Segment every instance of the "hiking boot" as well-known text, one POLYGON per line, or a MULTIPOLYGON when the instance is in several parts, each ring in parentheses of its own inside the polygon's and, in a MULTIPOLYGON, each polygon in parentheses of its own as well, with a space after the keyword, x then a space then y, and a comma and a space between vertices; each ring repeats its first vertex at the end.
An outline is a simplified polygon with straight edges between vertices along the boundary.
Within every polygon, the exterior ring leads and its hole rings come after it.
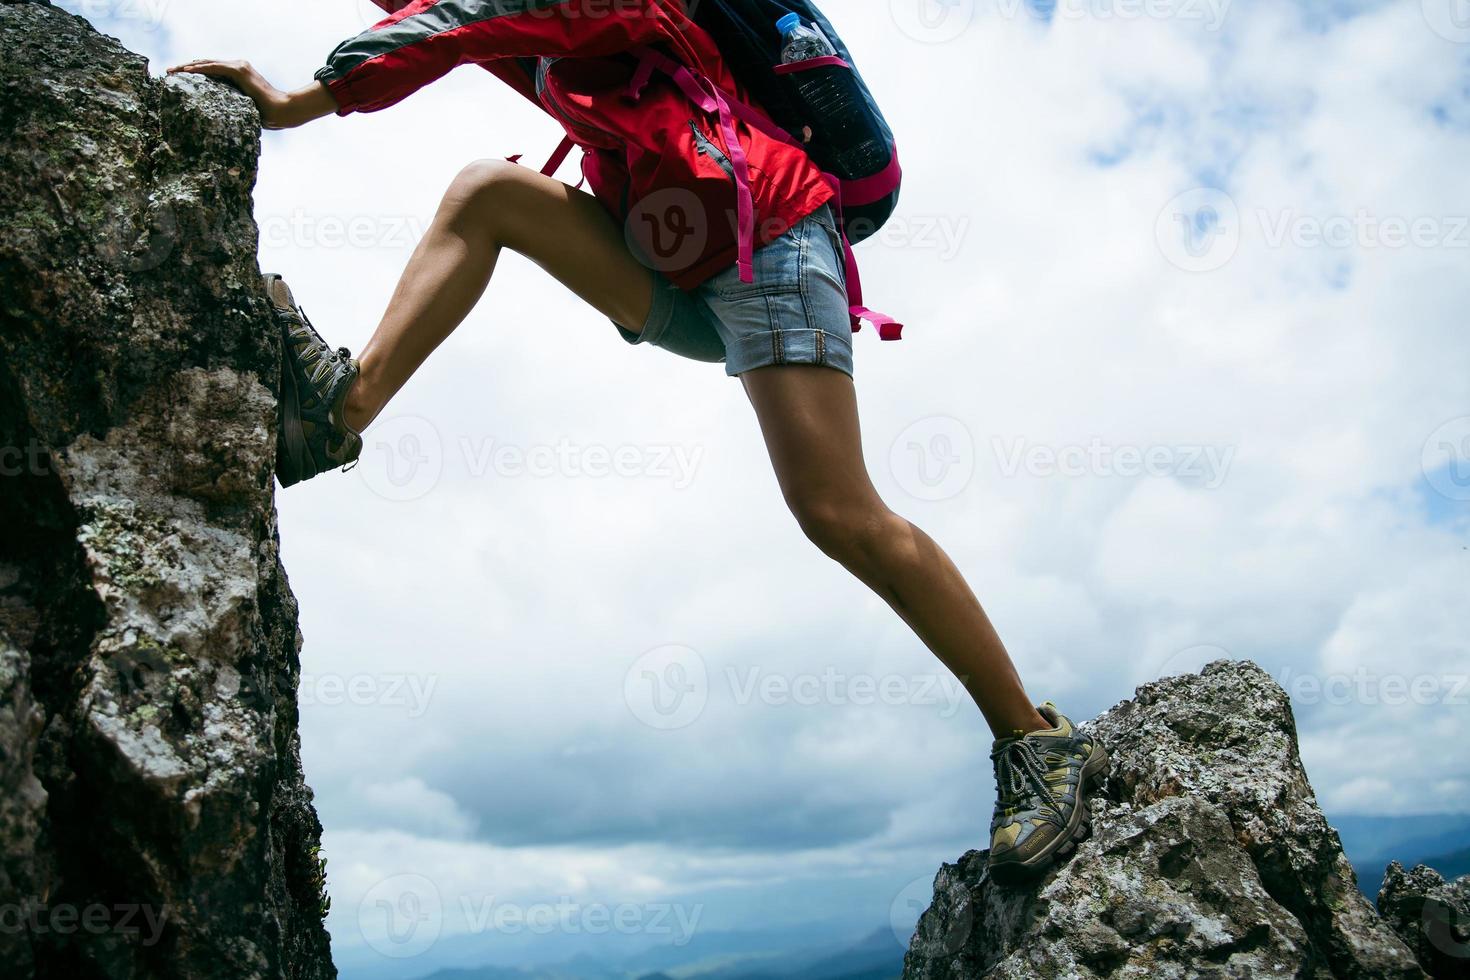
POLYGON ((1110 763, 1106 752, 1096 740, 1080 731, 1048 701, 1037 709, 1055 727, 996 740, 991 753, 999 795, 991 825, 990 876, 1003 883, 1026 880, 1041 874, 1061 855, 1069 854, 1090 831, 1086 794, 1100 786, 1110 763))
POLYGON ((277 475, 282 487, 289 487, 335 467, 350 468, 362 451, 362 438, 343 420, 346 398, 359 375, 359 365, 346 348, 333 350, 314 329, 301 308, 297 306, 289 288, 280 275, 264 275, 263 283, 282 333, 283 351, 277 450, 277 475))

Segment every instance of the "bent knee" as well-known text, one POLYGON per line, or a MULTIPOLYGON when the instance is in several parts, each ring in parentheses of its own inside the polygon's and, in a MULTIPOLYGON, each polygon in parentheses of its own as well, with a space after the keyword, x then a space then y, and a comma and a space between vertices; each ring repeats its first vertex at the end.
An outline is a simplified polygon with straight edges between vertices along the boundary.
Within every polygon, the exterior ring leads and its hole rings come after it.
POLYGON ((482 159, 471 162, 462 168, 453 180, 445 194, 444 208, 456 212, 472 211, 481 212, 491 210, 504 195, 504 191, 524 178, 526 173, 523 167, 505 160, 493 159, 482 159))
POLYGON ((792 511, 807 538, 826 555, 845 564, 866 559, 876 552, 885 536, 891 533, 896 516, 880 503, 838 503, 830 501, 807 501, 798 499, 789 501, 792 511))

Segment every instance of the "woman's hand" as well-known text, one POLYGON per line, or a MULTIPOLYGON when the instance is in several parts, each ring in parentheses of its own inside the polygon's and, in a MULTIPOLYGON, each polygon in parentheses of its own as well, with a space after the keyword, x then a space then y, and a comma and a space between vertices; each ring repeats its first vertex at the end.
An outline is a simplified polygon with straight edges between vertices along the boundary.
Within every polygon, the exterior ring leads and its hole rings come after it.
POLYGON ((336 111, 336 104, 326 86, 315 83, 295 92, 286 93, 273 86, 249 62, 238 60, 228 61, 200 59, 168 68, 167 73, 197 73, 226 81, 251 98, 258 107, 263 127, 267 129, 292 128, 336 111))

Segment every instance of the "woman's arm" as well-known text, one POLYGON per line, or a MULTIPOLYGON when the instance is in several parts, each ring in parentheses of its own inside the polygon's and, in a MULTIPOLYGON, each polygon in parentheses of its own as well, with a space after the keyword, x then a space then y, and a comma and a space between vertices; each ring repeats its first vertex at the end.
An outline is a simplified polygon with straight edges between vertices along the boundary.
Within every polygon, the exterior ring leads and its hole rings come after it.
POLYGON ((320 82, 313 82, 300 89, 288 93, 275 88, 248 62, 201 59, 168 68, 168 74, 183 72, 201 74, 227 81, 254 100, 259 110, 263 127, 267 129, 293 128, 337 112, 339 107, 327 86, 320 82))

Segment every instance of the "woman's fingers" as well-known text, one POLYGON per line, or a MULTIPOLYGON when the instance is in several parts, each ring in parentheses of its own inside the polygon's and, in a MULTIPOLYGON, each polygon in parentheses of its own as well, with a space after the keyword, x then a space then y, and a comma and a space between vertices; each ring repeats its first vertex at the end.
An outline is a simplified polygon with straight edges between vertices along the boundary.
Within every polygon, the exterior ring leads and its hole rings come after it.
POLYGON ((234 61, 222 61, 211 59, 199 59, 168 68, 167 73, 187 72, 204 74, 214 76, 238 76, 243 74, 245 70, 245 63, 234 61))

